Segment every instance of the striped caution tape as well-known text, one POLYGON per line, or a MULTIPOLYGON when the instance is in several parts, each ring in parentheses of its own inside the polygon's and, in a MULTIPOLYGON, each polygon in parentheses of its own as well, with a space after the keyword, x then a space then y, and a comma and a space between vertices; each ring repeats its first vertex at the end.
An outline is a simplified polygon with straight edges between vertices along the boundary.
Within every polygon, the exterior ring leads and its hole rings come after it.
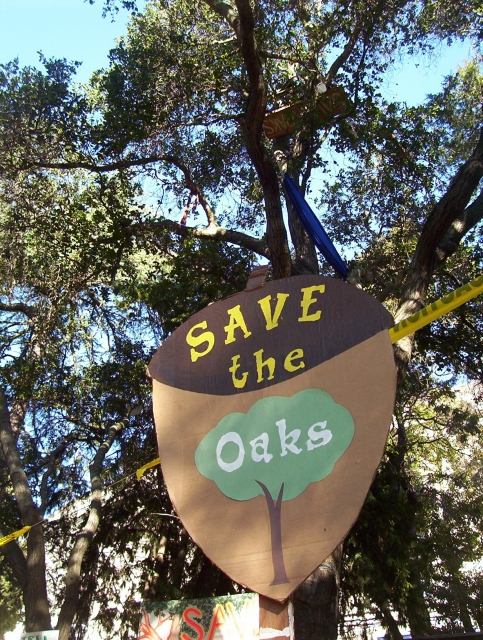
MULTIPOLYGON (((437 300, 414 314, 403 320, 389 330, 391 341, 393 344, 424 326, 435 320, 482 293, 483 293, 483 274, 479 277, 437 300)), ((136 475, 139 481, 146 470, 161 463, 159 458, 158 458, 146 464, 136 471, 136 475)))
MULTIPOLYGON (((26 526, 19 530, 11 533, 5 536, 0 538, 0 547, 1 547, 9 543, 28 532, 32 527, 37 525, 30 526, 26 526)), ((160 464, 160 457, 147 463, 140 468, 135 472, 137 479, 140 480, 146 470, 160 464)), ((41 524, 43 522, 47 522, 47 520, 43 520, 36 524, 41 524)), ((122 481, 131 476, 127 476, 121 479, 122 481)), ((121 481, 116 482, 111 484, 116 484, 121 481)))
MULTIPOLYGON (((483 274, 477 278, 430 304, 397 324, 389 330, 391 341, 393 344, 433 321, 450 312, 483 292, 483 274)), ((21 529, 6 536, 0 538, 0 547, 5 545, 28 532, 32 527, 26 526, 21 529)), ((160 458, 156 458, 142 466, 135 473, 139 481, 147 470, 161 463, 160 458)))
POLYGON ((28 532, 31 528, 31 526, 26 526, 21 529, 15 532, 9 534, 1 538, 0 539, 0 547, 1 547, 9 543, 28 532))
POLYGON ((468 301, 482 293, 483 293, 483 274, 479 277, 462 286, 425 307, 397 324, 389 330, 391 341, 393 344, 433 321, 446 314, 468 301))
POLYGON ((146 470, 159 464, 160 464, 160 458, 157 458, 146 464, 140 468, 136 471, 136 476, 138 480, 140 480, 146 470))

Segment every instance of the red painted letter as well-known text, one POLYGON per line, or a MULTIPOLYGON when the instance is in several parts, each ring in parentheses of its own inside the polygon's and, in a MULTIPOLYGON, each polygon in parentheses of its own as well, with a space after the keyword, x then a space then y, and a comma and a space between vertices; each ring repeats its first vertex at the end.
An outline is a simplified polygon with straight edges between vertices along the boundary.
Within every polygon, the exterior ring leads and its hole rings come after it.
POLYGON ((212 620, 207 640, 213 640, 216 630, 216 628, 220 627, 225 624, 226 618, 224 610, 222 605, 218 604, 215 609, 212 620))
POLYGON ((194 607, 190 607, 183 612, 183 620, 192 628, 197 632, 198 636, 194 639, 186 634, 185 633, 181 634, 182 640, 203 640, 204 636, 204 631, 200 624, 199 625, 196 621, 189 617, 189 614, 192 614, 198 618, 201 618, 202 614, 201 611, 194 607))

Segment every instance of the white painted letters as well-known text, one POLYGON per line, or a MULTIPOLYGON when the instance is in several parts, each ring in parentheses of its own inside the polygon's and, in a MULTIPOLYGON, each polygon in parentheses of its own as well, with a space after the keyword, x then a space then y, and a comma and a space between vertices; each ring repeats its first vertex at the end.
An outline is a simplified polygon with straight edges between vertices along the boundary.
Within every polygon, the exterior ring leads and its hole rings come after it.
POLYGON ((330 430, 326 430, 327 420, 322 422, 318 422, 314 424, 309 428, 308 432, 309 440, 306 441, 307 446, 307 450, 310 451, 321 446, 328 444, 332 438, 332 433, 330 430), (320 440, 322 441, 316 444, 314 443, 320 440), (320 427, 320 430, 317 430, 316 427, 320 427))
POLYGON ((300 429, 293 429, 290 433, 286 435, 286 429, 287 427, 285 418, 275 423, 278 427, 282 452, 281 453, 281 457, 285 456, 289 451, 295 454, 301 453, 302 449, 296 446, 295 442, 296 443, 301 434, 300 429), (288 438, 292 441, 287 442, 288 438))
POLYGON ((267 463, 273 458, 273 454, 268 453, 269 435, 265 432, 253 440, 249 443, 252 448, 251 456, 254 461, 257 462, 263 461, 267 463), (262 452, 257 451, 258 448, 260 448, 262 452))
MULTIPOLYGON (((216 452, 217 465, 223 470, 229 473, 237 470, 243 465, 245 457, 245 448, 241 436, 234 430, 223 435, 217 443, 216 452), (222 457, 223 448, 230 442, 238 446, 238 456, 233 462, 226 462, 222 457)), ((301 433, 301 429, 296 428, 287 433, 286 419, 282 419, 274 423, 278 428, 278 432, 280 443, 280 457, 284 457, 290 453, 297 455, 301 453, 303 449, 297 446, 301 433)), ((332 440, 333 434, 331 430, 327 429, 327 419, 313 424, 306 431, 308 438, 305 442, 307 451, 312 451, 327 444, 332 440)), ((251 448, 250 458, 256 463, 262 462, 269 463, 275 456, 269 452, 270 437, 266 431, 247 443, 251 448)))
POLYGON ((233 472, 242 466, 245 454, 244 446, 241 438, 239 434, 235 432, 229 432, 221 437, 217 445, 216 452, 217 462, 221 469, 227 472, 233 472), (221 453, 224 445, 231 441, 239 447, 239 452, 235 461, 230 463, 224 462, 221 457, 221 453))

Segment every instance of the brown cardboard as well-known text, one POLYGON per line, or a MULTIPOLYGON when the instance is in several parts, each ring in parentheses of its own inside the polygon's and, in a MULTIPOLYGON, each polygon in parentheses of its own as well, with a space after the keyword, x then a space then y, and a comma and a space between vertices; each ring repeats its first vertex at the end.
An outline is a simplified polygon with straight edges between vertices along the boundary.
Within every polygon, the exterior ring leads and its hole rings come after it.
MULTIPOLYGON (((252 390, 229 394, 213 385, 211 393, 201 393, 175 387, 159 380, 164 374, 161 356, 156 355, 150 368, 153 378, 153 402, 161 463, 169 493, 180 518, 194 540, 214 562, 234 580, 270 598, 283 600, 329 555, 345 536, 358 515, 382 455, 391 421, 396 383, 394 359, 387 326, 389 322, 380 304, 381 313, 371 316, 376 328, 371 335, 313 366, 296 371, 292 377, 252 390), (225 497, 214 482, 202 476, 194 464, 194 453, 203 438, 225 416, 233 412, 246 413, 258 399, 274 395, 289 397, 306 388, 322 389, 352 413, 355 425, 354 439, 326 479, 312 483, 296 498, 282 502, 282 539, 284 559, 289 582, 271 586, 273 575, 269 516, 263 495, 243 502, 225 497)), ((356 290, 352 312, 358 319, 358 337, 366 335, 359 328, 370 325, 360 313, 373 304, 366 305, 368 296, 356 290)), ((166 365, 177 367, 177 358, 182 359, 179 344, 166 361, 166 365)), ((283 286, 284 281, 276 281, 249 295, 265 296, 270 285, 283 286)), ((324 326, 335 341, 341 327, 324 326)), ((285 350, 284 337, 280 331, 279 348, 285 350)), ((302 285, 304 277, 296 278, 295 286, 302 285)), ((237 304, 237 295, 230 299, 231 305, 237 304)), ((351 287, 338 282, 337 287, 351 287)), ((316 278, 322 283, 329 279, 316 278)))
POLYGON ((214 304, 193 315, 162 344, 149 364, 149 373, 154 379, 167 385, 187 390, 217 395, 243 394, 264 387, 272 386, 301 374, 393 325, 393 318, 375 298, 351 285, 331 278, 311 275, 304 275, 266 283, 262 288, 237 294, 214 304), (264 381, 259 383, 256 353, 261 354, 264 361, 273 359, 275 366, 271 379, 267 368, 263 369, 264 381), (303 357, 293 359, 296 365, 303 363, 303 367, 289 372, 284 366, 286 355, 302 349, 303 357), (268 299, 275 326, 269 329, 260 303, 268 299), (239 379, 246 372, 246 383, 241 387, 235 387, 230 371, 235 357, 238 368, 235 375, 239 379), (226 328, 230 323, 235 321, 243 322, 243 328, 238 327, 228 334, 226 328), (190 335, 198 345, 191 348, 187 341, 190 335), (276 306, 280 298, 281 315, 276 317, 276 306))

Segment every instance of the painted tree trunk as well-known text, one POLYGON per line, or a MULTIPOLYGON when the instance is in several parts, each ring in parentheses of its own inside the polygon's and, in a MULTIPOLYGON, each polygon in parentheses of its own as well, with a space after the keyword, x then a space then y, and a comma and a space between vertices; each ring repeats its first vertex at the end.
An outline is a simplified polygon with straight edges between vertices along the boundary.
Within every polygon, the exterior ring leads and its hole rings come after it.
POLYGON ((262 483, 257 481, 264 493, 269 511, 271 538, 272 559, 274 571, 274 578, 270 586, 288 583, 289 581, 286 572, 283 555, 281 529, 281 513, 282 499, 284 484, 282 483, 276 502, 272 497, 267 487, 262 483))

